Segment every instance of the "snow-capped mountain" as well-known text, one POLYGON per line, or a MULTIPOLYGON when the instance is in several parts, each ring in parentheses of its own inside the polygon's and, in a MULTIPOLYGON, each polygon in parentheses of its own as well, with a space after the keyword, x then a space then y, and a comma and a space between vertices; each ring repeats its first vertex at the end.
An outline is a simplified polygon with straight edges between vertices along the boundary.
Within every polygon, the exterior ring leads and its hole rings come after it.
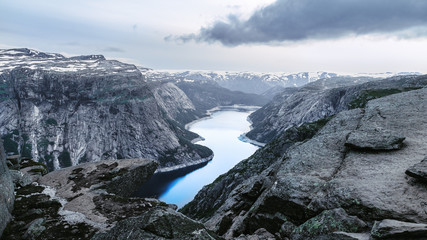
POLYGON ((334 73, 322 72, 305 72, 289 74, 291 73, 266 73, 244 72, 231 72, 209 71, 166 71, 153 70, 149 71, 145 71, 142 73, 146 76, 147 80, 170 80, 175 82, 184 81, 212 81, 217 83, 222 87, 237 91, 260 94, 274 87, 298 87, 322 78, 330 78, 338 75, 334 73))
POLYGON ((235 91, 239 91, 251 93, 261 94, 273 88, 295 87, 299 87, 318 80, 321 79, 329 79, 337 77, 365 77, 381 79, 399 75, 420 75, 421 73, 415 72, 393 73, 394 72, 376 73, 368 73, 346 74, 335 73, 319 71, 319 72, 282 73, 267 73, 245 72, 232 72, 210 71, 179 71, 157 70, 152 70, 142 69, 141 72, 146 76, 147 80, 155 81, 160 80, 167 80, 175 82, 186 81, 212 81, 217 83, 222 87, 235 91))

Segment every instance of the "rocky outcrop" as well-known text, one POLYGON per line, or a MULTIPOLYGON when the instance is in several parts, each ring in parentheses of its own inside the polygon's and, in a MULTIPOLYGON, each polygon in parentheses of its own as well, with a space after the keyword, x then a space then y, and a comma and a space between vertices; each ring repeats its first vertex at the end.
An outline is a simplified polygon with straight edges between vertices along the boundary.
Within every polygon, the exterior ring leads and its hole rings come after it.
POLYGON ((125 160, 110 160, 94 163, 88 163, 55 171, 43 176, 39 181, 40 184, 51 187, 55 190, 55 196, 67 200, 64 206, 64 210, 75 212, 85 215, 88 220, 101 224, 105 224, 108 218, 97 210, 95 201, 96 197, 100 195, 101 188, 108 193, 117 195, 123 197, 130 197, 138 187, 152 176, 158 165, 156 162, 145 159, 127 159, 125 160))
POLYGON ((6 164, 6 157, 2 142, 0 139, 0 238, 8 223, 11 219, 11 214, 14 204, 14 198, 15 200, 14 191, 14 186, 11 175, 10 176, 9 170, 6 164))
MULTIPOLYGON (((46 163, 50 170, 72 166, 82 163, 102 160, 130 158, 151 158, 159 161, 161 167, 170 167, 182 164, 187 164, 207 157, 212 154, 207 148, 193 145, 185 134, 169 120, 168 115, 174 116, 170 110, 166 116, 140 72, 135 66, 112 60, 106 60, 101 56, 91 56, 67 58, 58 54, 46 54, 26 49, 0 50, 0 83, 0 130, 7 153, 20 155, 24 157, 31 157, 36 161, 46 163)), ((168 92, 182 97, 182 91, 168 92)), ((165 105, 166 100, 160 103, 165 105)), ((186 108, 184 102, 182 108, 186 108)))
POLYGON ((398 221, 394 220, 386 219, 379 222, 375 222, 375 224, 372 230, 372 236, 376 239, 411 239, 415 240, 417 239, 421 240, 427 238, 427 224, 420 224, 405 222, 398 221))
POLYGON ((405 173, 409 176, 410 176, 420 181, 427 182, 427 157, 425 157, 421 162, 414 165, 407 169, 405 173))
POLYGON ((347 140, 345 144, 349 147, 356 149, 365 150, 396 150, 402 148, 405 137, 401 136, 387 130, 377 129, 369 129, 366 131, 354 131, 349 135, 347 140))
MULTIPOLYGON (((214 212, 207 217, 201 215, 192 217, 204 220, 207 227, 226 238, 233 238, 242 235, 253 235, 258 229, 263 228, 274 235, 280 234, 280 238, 300 239, 367 239, 370 235, 375 236, 370 229, 376 221, 388 219, 419 224, 426 224, 427 220, 425 199, 427 199, 427 191, 423 182, 414 181, 406 176, 405 171, 425 157, 427 135, 426 131, 427 89, 423 88, 368 101, 363 109, 357 109, 341 112, 328 121, 324 127, 311 138, 301 142, 292 144, 283 155, 264 167, 259 165, 263 172, 254 174, 226 192, 227 196, 224 201, 216 205, 210 205, 196 199, 191 203, 192 207, 197 206, 198 211, 214 212), (369 151, 348 147, 349 136, 376 129, 382 129, 372 136, 384 145, 389 136, 406 136, 403 147, 392 151, 381 148, 370 148, 369 151), (337 221, 343 225, 336 225, 337 221)), ((216 192, 215 187, 219 186, 215 182, 201 191, 206 196, 216 192)), ((217 182, 235 175, 237 167, 215 181, 217 182)), ((251 166, 254 170, 259 163, 254 162, 251 166)))
POLYGON ((264 106, 259 110, 251 114, 250 118, 253 123, 253 129, 245 135, 249 138, 263 143, 267 143, 291 127, 300 125, 307 122, 311 122, 331 116, 341 111, 360 107, 364 107, 367 101, 377 98, 389 95, 421 88, 427 85, 427 76, 400 76, 387 79, 362 83, 368 79, 356 79, 355 82, 349 81, 345 81, 341 84, 333 79, 322 79, 302 87, 296 91, 288 89, 279 94, 269 103, 264 106))
POLYGON ((199 222, 190 219, 184 215, 168 208, 154 208, 137 217, 134 217, 123 220, 118 223, 110 230, 104 233, 97 233, 91 240, 103 240, 126 239, 133 239, 137 240, 150 239, 190 239, 199 240, 208 239, 210 240, 218 238, 213 233, 209 231, 199 222))
POLYGON ((354 232, 352 233, 362 232, 368 230, 367 224, 358 218, 354 216, 349 216, 343 209, 339 208, 338 209, 326 210, 321 213, 315 217, 310 219, 304 223, 294 229, 291 234, 291 239, 308 239, 314 237, 320 237, 324 236, 331 235, 335 232, 354 232))
POLYGON ((132 236, 132 239, 174 239, 214 239, 216 235, 207 230, 201 223, 190 219, 181 214, 176 212, 176 206, 167 204, 155 199, 134 198, 128 197, 144 182, 154 173, 158 165, 155 161, 144 159, 125 159, 123 160, 109 160, 93 163, 87 163, 55 171, 43 176, 36 182, 23 186, 17 186, 15 208, 13 212, 13 220, 4 233, 2 239, 90 239, 95 235, 94 239, 114 239, 132 236))

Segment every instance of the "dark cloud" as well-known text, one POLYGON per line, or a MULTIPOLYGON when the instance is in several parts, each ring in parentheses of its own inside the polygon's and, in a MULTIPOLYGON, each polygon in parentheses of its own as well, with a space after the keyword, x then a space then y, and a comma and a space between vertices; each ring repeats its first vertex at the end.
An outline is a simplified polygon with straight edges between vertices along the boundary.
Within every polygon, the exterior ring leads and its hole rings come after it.
MULTIPOLYGON (((218 41, 225 45, 232 46, 251 43, 266 43, 288 41, 298 41, 310 39, 335 38, 350 35, 362 35, 376 33, 394 33, 418 27, 427 27, 427 1, 423 0, 277 0, 276 2, 254 12, 248 20, 242 20, 234 15, 230 15, 227 21, 218 21, 207 27, 201 29, 199 33, 176 37, 168 37, 169 41, 173 38, 185 42, 191 40, 213 42, 218 41)), ((405 37, 411 37, 426 33, 423 31, 418 33, 405 33, 405 37)))
POLYGON ((108 48, 104 48, 103 51, 106 52, 125 52, 123 49, 115 47, 106 47, 108 48))

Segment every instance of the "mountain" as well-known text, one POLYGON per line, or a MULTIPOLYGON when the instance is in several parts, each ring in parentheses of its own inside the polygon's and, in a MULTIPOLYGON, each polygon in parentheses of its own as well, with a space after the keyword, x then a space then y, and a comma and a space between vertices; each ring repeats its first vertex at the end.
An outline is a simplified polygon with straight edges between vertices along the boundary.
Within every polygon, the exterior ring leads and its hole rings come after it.
POLYGON ((325 72, 313 72, 315 73, 305 72, 292 74, 286 73, 262 73, 240 72, 225 72, 203 71, 185 71, 181 72, 177 71, 158 71, 153 70, 149 71, 143 71, 148 80, 167 79, 176 82, 182 82, 203 81, 214 82, 223 87, 233 91, 239 91, 249 93, 261 94, 272 88, 281 87, 297 87, 322 78, 328 78, 336 76, 337 74, 325 72))
POLYGON ((260 109, 249 116, 253 124, 253 129, 245 135, 249 138, 260 142, 267 143, 288 129, 295 126, 299 126, 304 123, 316 121, 333 115, 341 111, 356 107, 364 101, 391 93, 399 92, 424 87, 427 83, 427 78, 424 76, 410 75, 408 76, 399 76, 381 80, 377 80, 367 77, 339 77, 328 79, 322 79, 308 84, 297 89, 287 89, 276 95, 274 99, 260 109))
POLYGON ((212 152, 207 148, 192 144, 190 139, 186 139, 182 131, 177 128, 164 113, 141 73, 135 66, 112 60, 107 60, 102 56, 96 55, 67 58, 58 54, 49 54, 27 49, 0 50, 0 109, 0 130, 6 150, 10 154, 20 154, 47 164, 51 170, 87 162, 109 159, 144 157, 159 160, 161 167, 169 167, 196 162, 209 157, 212 152))
MULTIPOLYGON (((427 196, 426 181, 426 133, 427 76, 406 76, 371 82, 316 94, 304 94, 305 98, 314 97, 315 101, 323 99, 336 99, 336 103, 345 105, 350 101, 352 107, 339 110, 329 117, 313 122, 306 122, 279 132, 268 144, 202 189, 190 203, 179 210, 188 216, 203 222, 208 229, 227 239, 259 239, 263 238, 282 239, 424 239, 427 234, 427 217, 424 200, 427 196), (356 93, 353 99, 341 99, 348 93, 356 93), (327 94, 340 97, 326 97, 327 94)), ((276 126, 289 124, 276 119, 276 126)), ((288 99, 294 93, 288 92, 288 99)), ((320 107, 324 105, 314 105, 313 108, 320 107)))

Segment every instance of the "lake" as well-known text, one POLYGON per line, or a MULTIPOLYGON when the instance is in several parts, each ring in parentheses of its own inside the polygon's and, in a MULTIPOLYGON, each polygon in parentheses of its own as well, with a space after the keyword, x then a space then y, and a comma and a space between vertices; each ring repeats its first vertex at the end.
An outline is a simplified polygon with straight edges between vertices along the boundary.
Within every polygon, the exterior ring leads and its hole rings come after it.
POLYGON ((239 140, 240 135, 250 130, 250 123, 246 120, 251 112, 234 109, 228 109, 212 113, 211 117, 201 120, 189 125, 189 130, 201 135, 205 140, 196 143, 209 147, 214 153, 214 157, 211 161, 200 166, 164 173, 155 174, 148 182, 143 185, 136 195, 142 197, 155 196, 164 202, 176 204, 180 208, 193 199, 196 194, 203 186, 211 183, 220 175, 226 172, 242 160, 248 158, 259 148, 251 144, 239 140))

